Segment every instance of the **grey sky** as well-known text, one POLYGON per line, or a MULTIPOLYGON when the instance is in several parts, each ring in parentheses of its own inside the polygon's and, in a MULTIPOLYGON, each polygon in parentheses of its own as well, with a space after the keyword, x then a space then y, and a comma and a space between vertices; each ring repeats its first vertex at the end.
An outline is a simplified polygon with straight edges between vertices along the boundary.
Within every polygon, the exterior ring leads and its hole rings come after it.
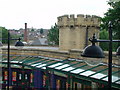
POLYGON ((66 14, 76 14, 74 15, 81 14, 95 15, 102 16, 106 12, 109 7, 109 5, 107 5, 107 1, 109 0, 0 0, 0 26, 4 26, 5 27, 8 29, 15 29, 24 28, 24 24, 25 22, 28 23, 28 27, 31 28, 31 27, 38 28, 45 28, 47 29, 51 27, 56 21, 57 23, 57 17, 66 14))

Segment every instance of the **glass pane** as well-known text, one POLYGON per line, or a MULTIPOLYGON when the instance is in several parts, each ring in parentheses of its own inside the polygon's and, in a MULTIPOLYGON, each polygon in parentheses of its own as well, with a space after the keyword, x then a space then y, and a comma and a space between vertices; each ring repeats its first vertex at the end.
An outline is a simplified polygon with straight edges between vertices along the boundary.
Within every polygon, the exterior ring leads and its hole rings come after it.
POLYGON ((36 66, 42 64, 40 63, 37 63, 32 65, 30 66, 36 66))
POLYGON ((41 69, 46 69, 46 67, 42 67, 41 69))
POLYGON ((11 67, 14 68, 20 68, 20 65, 12 64, 11 63, 11 67))
POLYGON ((20 61, 10 61, 13 63, 18 63, 20 61))
POLYGON ((75 69, 73 67, 70 67, 63 69, 63 71, 69 71, 75 69))
POLYGON ((118 84, 120 84, 120 81, 117 81, 119 82, 115 82, 118 84))
POLYGON ((82 69, 77 69, 70 72, 73 73, 77 74, 85 70, 82 69))
MULTIPOLYGON (((119 77, 113 76, 112 77, 112 82, 114 82, 120 79, 119 77)), ((108 77, 105 78, 101 80, 103 80, 108 81, 108 77)))
POLYGON ((103 77, 107 76, 107 75, 100 73, 98 73, 96 74, 90 77, 92 77, 98 79, 102 78, 103 77))
POLYGON ((46 66, 46 64, 42 64, 35 67, 39 68, 45 66, 46 66))
POLYGON ((79 74, 81 75, 88 76, 95 73, 96 72, 91 71, 87 71, 79 74))
POLYGON ((60 69, 70 66, 69 64, 64 64, 64 65, 54 68, 56 69, 60 69))
POLYGON ((1 61, 3 62, 7 62, 7 60, 3 60, 5 61, 1 61))
POLYGON ((57 66, 64 64, 62 63, 58 63, 54 64, 47 67, 53 68, 57 66))

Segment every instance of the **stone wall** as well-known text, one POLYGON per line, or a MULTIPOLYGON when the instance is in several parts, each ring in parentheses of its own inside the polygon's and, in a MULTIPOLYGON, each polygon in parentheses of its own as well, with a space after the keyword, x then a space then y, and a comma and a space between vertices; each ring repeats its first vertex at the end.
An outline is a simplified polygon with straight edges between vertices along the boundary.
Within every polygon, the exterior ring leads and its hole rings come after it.
MULTIPOLYGON (((72 49, 68 51, 53 50, 49 50, 35 49, 31 48, 33 49, 28 48, 30 49, 23 49, 25 48, 21 49, 11 48, 11 50, 10 54, 18 55, 22 55, 37 56, 42 56, 56 58, 66 59, 67 58, 74 58, 83 60, 83 58, 81 56, 82 50, 78 49, 72 49)), ((115 53, 113 53, 113 64, 115 64, 120 65, 120 61, 118 61, 118 59, 116 57, 115 53)), ((108 63, 108 52, 104 52, 105 54, 105 58, 103 60, 104 63, 108 63)), ((5 48, 2 49, 2 54, 7 54, 7 49, 5 48)))
POLYGON ((85 15, 77 15, 77 17, 76 19, 74 15, 67 16, 69 15, 65 15, 63 16, 58 17, 58 24, 57 22, 59 29, 59 46, 60 50, 64 50, 77 49, 82 49, 90 43, 88 40, 89 37, 93 37, 92 36, 94 32, 98 38, 99 36, 99 32, 100 22, 99 17, 95 16, 85 15))

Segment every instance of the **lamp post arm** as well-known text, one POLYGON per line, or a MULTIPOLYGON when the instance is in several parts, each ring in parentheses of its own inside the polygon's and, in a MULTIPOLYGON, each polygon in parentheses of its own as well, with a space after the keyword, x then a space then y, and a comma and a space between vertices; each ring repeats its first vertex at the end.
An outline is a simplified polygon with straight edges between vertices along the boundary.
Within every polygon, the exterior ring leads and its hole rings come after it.
POLYGON ((92 38, 89 38, 89 41, 93 43, 102 42, 111 42, 109 41, 116 42, 120 42, 120 40, 109 40, 111 39, 107 40, 97 39, 94 33, 92 38))
MULTIPOLYGON (((103 40, 97 39, 96 42, 110 42, 110 40, 103 40)), ((112 42, 120 42, 120 40, 112 40, 112 42)))
POLYGON ((120 40, 111 40, 114 42, 120 42, 120 40))

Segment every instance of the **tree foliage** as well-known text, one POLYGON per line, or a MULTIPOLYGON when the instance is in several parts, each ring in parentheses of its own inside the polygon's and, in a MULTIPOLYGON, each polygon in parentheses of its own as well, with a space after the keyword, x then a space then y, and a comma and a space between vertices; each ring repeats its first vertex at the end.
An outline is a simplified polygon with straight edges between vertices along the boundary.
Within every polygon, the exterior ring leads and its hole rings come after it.
POLYGON ((40 34, 43 34, 43 28, 40 29, 40 34))
POLYGON ((56 23, 54 27, 53 25, 49 31, 48 36, 48 40, 50 44, 55 45, 59 45, 59 30, 57 25, 56 23))
MULTIPOLYGON (((120 39, 120 1, 118 2, 110 2, 109 0, 108 4, 112 7, 108 9, 108 11, 103 15, 105 15, 102 19, 101 29, 104 30, 104 29, 108 30, 109 21, 111 21, 113 26, 112 30, 113 32, 112 36, 113 34, 113 39, 120 39)), ((117 50, 115 49, 119 46, 117 45, 120 45, 120 44, 116 43, 113 43, 113 46, 115 50, 117 50)), ((102 39, 106 39, 108 38, 102 38, 103 37, 104 37, 104 35, 102 36, 101 37, 102 39)))
MULTIPOLYGON (((1 39, 9 37, 8 36, 8 30, 4 27, 0 27, 0 37, 1 39)), ((2 43, 7 43, 7 40, 2 40, 2 43)))
MULTIPOLYGON (((0 38, 3 44, 5 44, 3 43, 7 44, 8 34, 8 30, 4 27, 0 27, 0 38)), ((20 37, 19 35, 13 34, 9 36, 11 37, 9 38, 16 38, 16 39, 20 37)), ((10 43, 15 43, 17 41, 13 40, 10 40, 10 43)))
POLYGON ((120 36, 120 29, 119 31, 120 27, 120 2, 108 2, 108 4, 112 7, 110 8, 109 8, 107 12, 106 12, 104 17, 102 19, 103 24, 101 25, 103 29, 109 30, 108 29, 108 25, 110 20, 113 24, 113 34, 114 38, 119 39, 120 38, 119 34, 120 36))
MULTIPOLYGON (((105 40, 103 39, 108 40, 109 36, 108 37, 108 32, 105 28, 104 30, 100 31, 100 39, 102 39, 105 40)), ((106 42, 103 43, 102 41, 100 44, 100 46, 104 51, 108 51, 108 43, 106 42)))

